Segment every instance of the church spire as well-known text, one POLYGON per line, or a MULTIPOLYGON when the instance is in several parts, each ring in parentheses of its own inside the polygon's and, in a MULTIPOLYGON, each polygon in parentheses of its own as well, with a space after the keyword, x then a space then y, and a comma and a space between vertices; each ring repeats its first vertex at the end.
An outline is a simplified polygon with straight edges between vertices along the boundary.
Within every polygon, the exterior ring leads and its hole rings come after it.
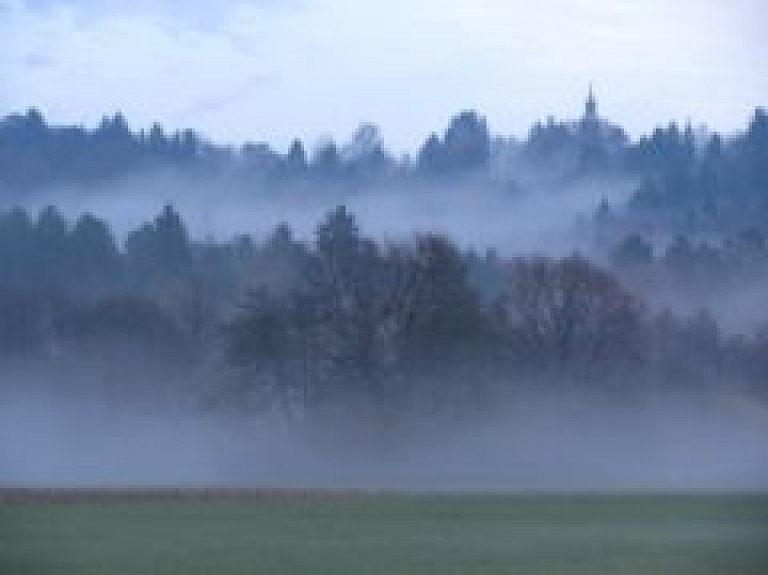
POLYGON ((585 113, 584 120, 597 120, 597 104, 593 89, 592 82, 589 85, 589 91, 588 98, 586 102, 585 113))

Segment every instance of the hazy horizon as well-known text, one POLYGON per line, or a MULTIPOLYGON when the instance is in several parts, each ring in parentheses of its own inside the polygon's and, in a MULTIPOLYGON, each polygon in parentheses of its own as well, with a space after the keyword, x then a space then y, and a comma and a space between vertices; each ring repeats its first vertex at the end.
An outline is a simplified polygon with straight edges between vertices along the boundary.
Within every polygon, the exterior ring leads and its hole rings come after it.
POLYGON ((344 1, 337 0, 0 0, 0 450, 0 483, 28 485, 238 483, 315 487, 403 487, 419 489, 593 488, 764 489, 768 487, 768 161, 768 75, 764 74, 766 3, 756 0, 649 0, 505 2, 501 0, 344 1), (271 148, 207 146, 205 138, 217 144, 267 142, 271 148), (58 129, 74 123, 94 130, 58 129))
POLYGON ((379 123, 385 141, 397 152, 414 152, 428 133, 441 130, 457 110, 472 108, 486 114, 495 133, 524 136, 532 122, 548 117, 573 118, 580 116, 590 82, 594 84, 602 114, 624 126, 633 136, 670 120, 709 123, 712 129, 728 133, 741 127, 752 109, 764 103, 768 82, 759 65, 764 49, 759 22, 764 21, 765 6, 756 0, 668 3, 655 0, 641 4, 624 0, 601 4, 556 0, 510 5, 499 0, 404 3, 366 2, 364 6, 336 0, 228 0, 224 2, 91 2, 87 0, 1 0, 0 32, 7 40, 0 49, 0 115, 37 106, 55 123, 96 125, 103 114, 121 110, 134 126, 146 127, 156 120, 172 128, 195 128, 219 142, 267 141, 284 150, 295 136, 312 143, 325 135, 344 140, 364 121, 379 123))

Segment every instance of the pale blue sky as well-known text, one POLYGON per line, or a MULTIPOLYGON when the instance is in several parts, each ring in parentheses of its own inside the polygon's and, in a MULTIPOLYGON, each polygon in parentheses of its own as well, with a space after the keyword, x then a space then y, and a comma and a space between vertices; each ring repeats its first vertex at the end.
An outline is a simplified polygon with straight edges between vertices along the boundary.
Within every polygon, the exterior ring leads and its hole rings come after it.
POLYGON ((386 141, 398 151, 414 150, 429 132, 441 130, 455 111, 475 107, 487 116, 495 133, 524 135, 532 121, 551 115, 568 118, 580 114, 589 81, 595 84, 602 113, 625 125, 634 134, 671 119, 705 122, 724 132, 741 127, 754 106, 768 104, 768 9, 762 0, 541 0, 526 2, 507 0, 79 0, 0 0, 0 115, 37 105, 56 122, 96 123, 103 112, 122 110, 133 124, 147 125, 156 119, 171 127, 194 127, 221 141, 268 140, 283 149, 294 135, 313 141, 326 133, 344 140, 362 120, 378 122, 386 141))

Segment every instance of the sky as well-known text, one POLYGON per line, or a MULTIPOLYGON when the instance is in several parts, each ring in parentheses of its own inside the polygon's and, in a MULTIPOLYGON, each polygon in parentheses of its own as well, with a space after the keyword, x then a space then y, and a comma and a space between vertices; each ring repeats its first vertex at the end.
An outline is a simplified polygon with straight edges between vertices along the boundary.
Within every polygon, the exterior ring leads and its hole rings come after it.
POLYGON ((0 116, 38 106, 52 122, 95 125, 104 114, 121 110, 134 127, 146 127, 156 120, 171 128, 196 128, 220 143, 266 141, 285 150, 294 136, 312 143, 327 135, 344 141, 362 121, 377 123, 388 146, 398 152, 415 151, 428 133, 442 131, 456 111, 475 108, 487 116, 493 133, 524 136, 533 121, 547 117, 572 118, 581 114, 589 84, 594 84, 601 114, 621 124, 636 136, 672 119, 706 124, 726 133, 743 127, 755 106, 768 105, 768 3, 760 0, 364 0, 0 0, 0 116))

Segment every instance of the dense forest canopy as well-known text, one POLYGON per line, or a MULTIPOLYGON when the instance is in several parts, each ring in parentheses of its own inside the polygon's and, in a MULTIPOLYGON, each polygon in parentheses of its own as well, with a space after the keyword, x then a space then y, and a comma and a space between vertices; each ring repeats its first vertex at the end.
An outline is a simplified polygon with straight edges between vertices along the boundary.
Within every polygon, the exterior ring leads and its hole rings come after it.
POLYGON ((297 412, 343 404, 384 413, 483 409, 518 393, 580 390, 623 397, 654 389, 702 393, 725 389, 768 398, 768 312, 763 304, 747 312, 752 322, 729 321, 722 307, 733 310, 746 289, 762 303, 768 281, 768 116, 758 108, 741 133, 727 136, 671 123, 633 141, 620 128, 599 116, 591 94, 582 118, 570 123, 549 119, 534 125, 525 140, 493 136, 485 118, 471 110, 456 115, 442 135, 431 134, 415 156, 399 158, 387 150, 375 125, 364 123, 346 144, 326 140, 310 150, 298 139, 282 154, 261 143, 220 147, 192 130, 169 134, 159 125, 135 132, 119 112, 94 128, 50 126, 37 109, 0 120, 0 360, 6 367, 49 370, 67 381, 92 381, 122 389, 149 385, 147 373, 161 373, 165 388, 144 392, 179 394, 205 405, 227 404, 297 412), (309 238, 299 237, 288 223, 278 225, 265 237, 232 233, 229 238, 196 237, 171 202, 153 219, 121 235, 99 212, 66 217, 56 205, 56 189, 108 194, 108 184, 136 175, 169 171, 209 184, 212 202, 222 186, 236 187, 245 199, 297 189, 309 195, 339 185, 363 194, 385 194, 417 185, 436 195, 460 181, 467 196, 501 191, 513 199, 536 179, 566 190, 572 182, 606 182, 605 198, 589 221, 591 249, 562 257, 500 252, 493 246, 467 246, 442 231, 424 229, 389 237, 370 236, 347 206, 330 207, 309 238), (620 201, 610 193, 610 181, 631 181, 631 193, 620 201), (52 205, 32 211, 28 198, 45 197, 52 205), (675 306, 680 296, 698 305, 675 306))
POLYGON ((65 186, 88 187, 142 173, 171 171, 240 188, 251 194, 274 187, 344 185, 364 190, 384 183, 403 186, 413 182, 440 185, 458 178, 472 177, 476 187, 493 185, 509 189, 525 185, 527 173, 534 169, 563 183, 609 175, 630 178, 638 183, 632 196, 623 205, 606 205, 601 222, 616 231, 654 233, 737 233, 755 225, 765 228, 768 179, 768 116, 763 108, 757 108, 741 133, 725 135, 672 122, 632 141, 621 128, 598 115, 595 98, 591 93, 581 119, 560 122, 552 118, 534 125, 524 140, 493 135, 485 118, 474 111, 462 111, 452 119, 442 135, 430 134, 415 155, 398 158, 387 150, 376 125, 364 124, 343 144, 325 138, 309 150, 304 142, 296 139, 285 154, 275 151, 266 143, 248 142, 239 147, 216 145, 192 129, 168 134, 158 123, 147 129, 133 130, 120 112, 104 118, 97 128, 49 125, 38 109, 0 119, 0 192, 11 201, 43 189, 65 186))
MULTIPOLYGON (((120 247, 107 223, 88 213, 70 223, 53 206, 31 215, 19 208, 2 213, 0 223, 0 356, 7 365, 46 365, 60 373, 87 374, 109 384, 138 386, 143 373, 163 372, 169 380, 196 382, 200 400, 267 407, 277 404, 291 410, 349 402, 390 410, 488 406, 500 397, 535 391, 581 390, 630 396, 641 390, 713 391, 722 385, 765 396, 768 377, 768 329, 728 335, 705 310, 690 316, 653 310, 610 271, 577 254, 560 259, 537 256, 508 258, 462 250, 447 237, 426 233, 393 244, 369 239, 342 205, 318 224, 313 243, 298 242, 287 225, 278 226, 263 244, 243 235, 222 243, 191 241, 179 215, 168 205, 157 217, 130 234, 120 247)), ((622 245, 621 268, 643 266, 660 276, 683 277, 696 282, 689 253, 668 253, 657 266, 643 246, 622 245)))

